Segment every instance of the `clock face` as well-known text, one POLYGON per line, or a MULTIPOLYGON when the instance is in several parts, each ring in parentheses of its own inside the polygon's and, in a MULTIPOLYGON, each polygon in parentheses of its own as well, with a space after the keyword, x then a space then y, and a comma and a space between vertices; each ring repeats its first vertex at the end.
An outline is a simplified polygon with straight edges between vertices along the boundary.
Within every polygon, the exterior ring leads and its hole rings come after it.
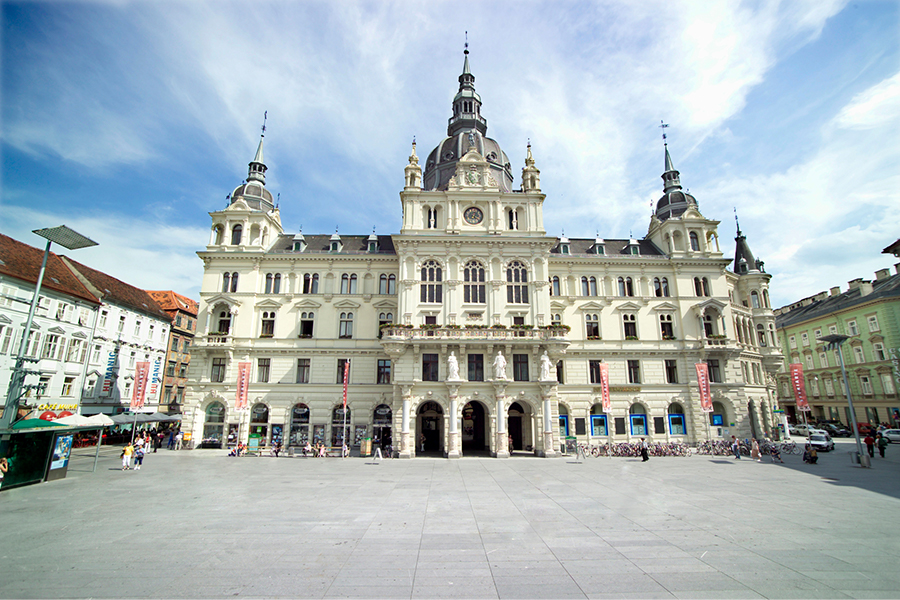
POLYGON ((474 225, 481 223, 483 219, 483 213, 479 208, 475 207, 471 207, 466 209, 464 213, 464 218, 467 223, 474 225))

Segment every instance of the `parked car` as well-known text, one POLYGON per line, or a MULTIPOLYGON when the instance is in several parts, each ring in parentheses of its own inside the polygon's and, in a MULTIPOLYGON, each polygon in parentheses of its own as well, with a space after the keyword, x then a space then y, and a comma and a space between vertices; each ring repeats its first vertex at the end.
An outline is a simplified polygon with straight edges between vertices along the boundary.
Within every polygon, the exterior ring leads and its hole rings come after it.
POLYGON ((884 437, 890 442, 896 442, 900 443, 900 429, 888 429, 881 432, 884 437))
POLYGON ((829 435, 825 433, 812 433, 809 439, 809 443, 818 451, 824 451, 826 452, 834 450, 835 444, 829 435))
POLYGON ((850 430, 838 424, 827 423, 819 427, 833 437, 849 437, 853 434, 850 430))
POLYGON ((809 425, 799 424, 791 428, 791 434, 794 435, 807 437, 812 434, 818 433, 819 434, 827 434, 827 432, 823 430, 808 426, 809 425))

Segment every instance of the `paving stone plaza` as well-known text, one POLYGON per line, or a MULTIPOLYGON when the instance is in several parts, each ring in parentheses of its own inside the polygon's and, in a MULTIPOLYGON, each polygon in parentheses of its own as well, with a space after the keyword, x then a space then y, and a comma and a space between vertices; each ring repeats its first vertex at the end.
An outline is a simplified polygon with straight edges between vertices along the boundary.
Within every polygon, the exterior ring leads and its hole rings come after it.
POLYGON ((799 456, 785 456, 786 465, 718 457, 631 459, 536 459, 527 457, 393 460, 226 457, 222 451, 164 451, 148 455, 142 470, 121 472, 116 448, 104 448, 96 473, 89 472, 93 458, 75 458, 65 480, 0 491, 0 598, 276 597, 336 598, 900 598, 897 521, 900 516, 900 449, 896 444, 867 471, 850 465, 851 442, 841 439, 835 452, 820 455, 819 465, 804 465, 799 456))

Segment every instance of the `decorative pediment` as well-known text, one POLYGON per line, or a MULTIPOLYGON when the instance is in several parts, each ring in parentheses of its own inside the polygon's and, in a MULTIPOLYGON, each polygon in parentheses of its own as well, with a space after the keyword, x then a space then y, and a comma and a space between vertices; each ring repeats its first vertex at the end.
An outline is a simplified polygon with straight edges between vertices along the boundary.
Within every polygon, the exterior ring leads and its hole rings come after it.
POLYGON ((589 301, 579 306, 577 310, 583 311, 598 312, 603 310, 604 306, 597 302, 593 301, 589 301))
POLYGON ((628 301, 619 305, 614 309, 617 311, 630 311, 628 312, 640 311, 641 305, 637 303, 632 301, 628 301))
POLYGON ((711 309, 721 315, 726 307, 726 304, 714 298, 709 298, 706 300, 691 307, 692 309, 697 315, 701 316, 706 313, 707 310, 711 309))
POLYGON ((72 336, 73 338, 82 339, 86 339, 87 337, 84 333, 79 331, 80 332, 75 332, 72 336))
POLYGON ((397 302, 392 300, 383 299, 375 303, 373 303, 373 307, 377 309, 397 309, 397 302))
POLYGON ((555 311, 563 311, 567 308, 567 304, 558 300, 551 300, 550 305, 551 309, 555 311))
POLYGON ((359 303, 352 301, 348 299, 344 299, 334 303, 334 307, 338 309, 357 309, 361 306, 359 303))
POLYGON ((322 304, 312 299, 308 298, 305 298, 295 303, 295 307, 306 309, 312 309, 321 308, 322 304))
POLYGON ((48 333, 59 334, 65 335, 65 330, 59 326, 55 326, 48 329, 48 333))
POLYGON ((678 307, 674 304, 670 302, 666 301, 658 304, 651 309, 658 312, 668 312, 677 311, 678 307))
POLYGON ((469 151, 457 162, 455 175, 448 181, 448 189, 460 190, 465 189, 481 190, 488 189, 499 189, 499 185, 491 173, 489 164, 482 155, 478 153, 474 146, 474 141, 471 141, 469 151))
POLYGON ((89 371, 86 375, 87 378, 95 377, 99 379, 102 375, 99 370, 94 369, 94 370, 89 371))
POLYGON ((2 314, 0 314, 0 324, 11 324, 12 322, 9 318, 2 314))
POLYGON ((239 196, 237 199, 233 200, 231 204, 227 207, 226 207, 225 211, 245 211, 250 210, 249 206, 244 200, 243 196, 239 196))
POLYGON ((277 309, 281 307, 282 303, 277 301, 273 299, 268 298, 256 303, 255 306, 258 309, 264 309, 268 308, 277 309))
POLYGON ((224 304, 228 306, 232 314, 236 314, 239 307, 240 303, 224 294, 219 294, 207 300, 207 305, 210 307, 214 307, 217 305, 224 304))

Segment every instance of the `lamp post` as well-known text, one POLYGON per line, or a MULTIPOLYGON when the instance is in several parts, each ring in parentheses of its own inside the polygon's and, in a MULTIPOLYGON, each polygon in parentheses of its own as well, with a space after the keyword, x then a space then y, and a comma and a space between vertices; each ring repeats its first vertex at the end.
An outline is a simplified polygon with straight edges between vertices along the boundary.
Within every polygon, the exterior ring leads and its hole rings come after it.
POLYGON ((72 250, 98 245, 97 243, 65 226, 35 230, 32 232, 44 238, 47 242, 37 280, 33 298, 30 307, 12 374, 3 413, 0 417, 0 430, 9 429, 16 418, 24 382, 26 375, 35 373, 24 369, 25 362, 37 362, 37 359, 27 359, 25 355, 29 340, 31 327, 38 302, 43 279, 50 252, 50 247, 53 242, 72 250))
POLYGON ((851 423, 856 442, 860 466, 864 468, 870 467, 870 460, 868 455, 863 452, 857 423, 844 361, 841 349, 841 345, 849 338, 849 336, 838 334, 832 334, 819 339, 827 344, 826 350, 837 350, 839 357, 842 375, 848 403, 851 423))

